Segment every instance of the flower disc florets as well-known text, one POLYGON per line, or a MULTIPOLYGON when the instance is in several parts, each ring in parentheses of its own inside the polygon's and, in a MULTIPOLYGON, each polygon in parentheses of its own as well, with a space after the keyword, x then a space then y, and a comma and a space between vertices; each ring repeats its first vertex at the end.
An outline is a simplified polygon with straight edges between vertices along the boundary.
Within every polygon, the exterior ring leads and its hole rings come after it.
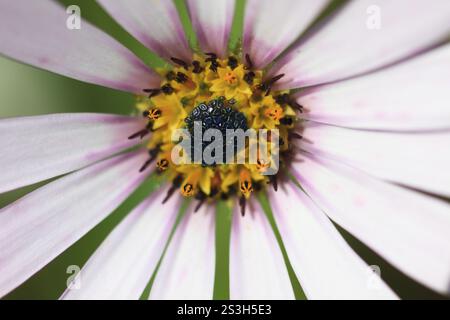
MULTIPOLYGON (((242 204, 254 192, 271 182, 276 189, 279 174, 271 175, 265 174, 271 164, 272 155, 279 156, 281 166, 287 161, 290 137, 299 137, 292 132, 297 122, 295 109, 302 111, 300 106, 295 103, 287 91, 279 92, 273 90, 273 86, 283 75, 264 80, 264 71, 253 69, 250 56, 245 57, 246 64, 240 62, 239 57, 231 56, 226 59, 219 59, 215 54, 210 53, 203 55, 197 55, 191 63, 175 58, 171 59, 177 66, 159 70, 164 79, 159 88, 144 89, 149 97, 138 97, 137 107, 149 121, 147 127, 130 138, 143 137, 151 133, 147 146, 149 150, 150 159, 140 170, 144 170, 155 160, 157 169, 173 182, 172 194, 175 188, 179 188, 182 195, 189 197, 194 196, 202 200, 235 196, 239 197, 242 204), (204 162, 183 164, 175 163, 172 158, 172 152, 179 141, 174 141, 173 136, 176 130, 185 129, 193 136, 195 122, 200 123, 203 130, 218 129, 225 137, 226 129, 243 130, 267 130, 269 134, 264 143, 266 148, 274 145, 271 139, 276 134, 279 150, 269 152, 269 158, 261 156, 260 140, 258 144, 256 162, 229 163, 224 160, 219 163, 208 164, 204 162)), ((254 142, 249 138, 242 150, 235 148, 235 152, 248 152, 254 142)), ((191 156, 198 147, 202 152, 207 148, 208 142, 202 142, 199 146, 191 145, 191 156)), ((223 148, 225 152, 227 140, 223 139, 223 148)))

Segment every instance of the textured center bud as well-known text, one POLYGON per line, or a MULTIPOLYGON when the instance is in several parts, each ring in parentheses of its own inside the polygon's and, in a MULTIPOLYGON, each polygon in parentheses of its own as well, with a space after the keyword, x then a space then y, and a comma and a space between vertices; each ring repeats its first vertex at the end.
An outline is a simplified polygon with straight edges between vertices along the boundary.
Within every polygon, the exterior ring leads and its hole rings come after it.
MULTIPOLYGON (((225 160, 227 141, 226 136, 227 130, 233 130, 233 131, 241 129, 245 132, 248 128, 247 120, 244 114, 237 111, 233 108, 236 103, 233 99, 228 101, 223 97, 219 97, 219 98, 212 100, 207 103, 202 103, 195 107, 189 116, 185 120, 188 130, 192 137, 194 137, 194 122, 201 122, 203 133, 209 129, 218 129, 222 134, 224 162, 225 160)), ((202 144, 195 143, 194 139, 192 139, 191 157, 193 158, 195 148, 201 145, 202 151, 201 149, 202 154, 210 142, 202 141, 202 144)), ((235 152, 239 151, 235 147, 235 152)))

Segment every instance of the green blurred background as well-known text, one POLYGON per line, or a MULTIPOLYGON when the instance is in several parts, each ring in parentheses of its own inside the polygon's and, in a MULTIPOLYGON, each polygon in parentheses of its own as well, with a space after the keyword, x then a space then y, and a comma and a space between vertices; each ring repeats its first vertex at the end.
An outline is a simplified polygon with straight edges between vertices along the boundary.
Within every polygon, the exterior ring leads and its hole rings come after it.
MULTIPOLYGON (((133 110, 134 99, 132 95, 66 78, 0 57, 0 117, 8 117, 36 115, 67 112, 92 112, 128 114, 133 110)), ((120 222, 127 213, 161 183, 157 178, 149 178, 132 196, 104 221, 28 281, 5 298, 8 299, 57 299, 65 289, 67 278, 71 275, 66 272, 69 265, 77 265, 81 267, 113 228, 120 222)), ((149 51, 129 35, 92 0, 59 0, 65 6, 75 4, 81 7, 83 17, 96 25, 114 37, 130 49, 151 67, 161 66, 165 63, 149 51)), ((374 253, 344 231, 340 229, 343 235, 368 264, 380 266, 383 279, 390 284, 402 298, 416 299, 443 298, 411 280, 396 270, 374 253)), ((218 205, 217 220, 217 237, 216 241, 217 257, 217 264, 214 299, 228 299, 228 247, 231 213, 227 204, 223 203, 218 205)), ((245 0, 238 0, 231 42, 231 47, 237 43, 241 33, 245 0)), ((0 194, 0 208, 5 206, 47 182, 39 184, 4 194, 0 194)), ((176 0, 176 3, 191 44, 195 46, 196 39, 189 21, 184 2, 176 0)), ((292 271, 289 267, 297 299, 304 299, 301 288, 292 271)), ((260 199, 266 209, 269 218, 282 245, 280 238, 270 212, 269 204, 262 195, 260 199)), ((143 296, 147 295, 151 285, 151 280, 143 296)), ((336 5, 343 1, 337 0, 336 5)))

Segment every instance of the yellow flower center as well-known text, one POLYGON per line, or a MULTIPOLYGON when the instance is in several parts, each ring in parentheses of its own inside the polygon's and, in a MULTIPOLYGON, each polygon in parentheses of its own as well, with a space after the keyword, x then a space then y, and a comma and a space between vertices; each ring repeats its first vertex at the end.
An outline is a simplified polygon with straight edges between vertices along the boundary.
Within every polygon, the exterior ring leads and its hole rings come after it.
MULTIPOLYGON (((158 70, 164 79, 160 87, 143 90, 149 95, 137 97, 137 107, 148 121, 147 127, 129 138, 142 138, 148 135, 147 146, 151 157, 141 170, 147 169, 150 163, 155 159, 157 171, 173 182, 174 188, 178 188, 183 196, 204 199, 226 198, 235 196, 241 198, 241 205, 255 192, 276 181, 276 177, 264 176, 270 166, 270 161, 259 158, 255 164, 243 163, 206 165, 201 163, 175 163, 171 157, 178 142, 172 139, 177 129, 186 129, 192 124, 194 115, 203 112, 206 116, 200 115, 204 127, 215 126, 219 128, 230 125, 234 128, 280 130, 280 155, 289 150, 289 137, 297 119, 294 109, 296 105, 290 99, 289 92, 274 92, 271 87, 282 75, 268 80, 264 80, 264 72, 238 62, 238 58, 218 59, 215 55, 209 54, 205 56, 195 56, 193 62, 184 62, 178 59, 172 59, 177 65, 170 68, 158 70), (216 104, 223 104, 220 110, 214 110, 216 104)), ((247 152, 252 141, 248 140, 242 152, 247 152)), ((181 158, 186 160, 186 156, 180 151, 181 158)), ((250 59, 240 59, 248 62, 250 59)))

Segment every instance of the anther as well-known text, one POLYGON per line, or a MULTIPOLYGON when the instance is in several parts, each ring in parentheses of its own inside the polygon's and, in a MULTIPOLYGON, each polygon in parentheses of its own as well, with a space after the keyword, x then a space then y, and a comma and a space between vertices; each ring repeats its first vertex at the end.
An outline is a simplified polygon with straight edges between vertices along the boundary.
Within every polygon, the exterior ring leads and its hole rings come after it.
POLYGON ((207 56, 210 56, 204 61, 209 62, 211 63, 210 68, 213 72, 217 72, 219 66, 220 66, 217 60, 218 58, 216 54, 214 53, 206 53, 207 56))
POLYGON ((287 126, 291 126, 293 123, 293 119, 290 117, 285 117, 281 119, 280 120, 280 124, 287 126))
POLYGON ((297 133, 293 132, 289 134, 289 137, 292 138, 299 140, 302 140, 303 138, 303 136, 297 133))
POLYGON ((290 95, 285 93, 286 94, 282 94, 275 97, 275 101, 280 105, 288 105, 293 108, 298 110, 301 114, 302 113, 304 108, 294 100, 291 99, 290 95))
POLYGON ((286 75, 284 74, 280 74, 264 82, 258 86, 258 89, 265 92, 265 93, 267 97, 270 93, 273 85, 278 81, 286 75))
POLYGON ((169 71, 166 75, 166 79, 169 81, 171 81, 175 80, 176 75, 174 71, 169 71))
POLYGON ((241 211, 241 214, 244 218, 246 211, 246 198, 243 196, 241 196, 239 200, 239 203, 241 211))
POLYGON ((194 67, 193 69, 193 73, 198 74, 202 72, 203 71, 203 67, 202 69, 200 62, 196 60, 195 59, 192 63, 193 67, 194 67))
POLYGON ((183 60, 173 57, 171 57, 171 61, 178 65, 182 66, 184 69, 188 70, 189 66, 189 64, 183 60))
POLYGON ((162 89, 144 89, 143 92, 149 93, 149 98, 151 98, 160 94, 161 90, 162 89))
POLYGON ((228 66, 233 70, 238 67, 238 61, 235 57, 231 56, 228 59, 228 66))
POLYGON ((270 175, 269 178, 269 180, 273 187, 275 192, 279 191, 278 190, 278 182, 277 175, 270 175))
POLYGON ((184 83, 188 81, 189 79, 187 75, 181 72, 177 72, 175 80, 179 83, 184 83))
POLYGON ((162 203, 165 204, 171 197, 180 186, 182 182, 183 179, 181 175, 179 175, 174 179, 171 187, 168 191, 166 196, 162 203))
POLYGON ((301 113, 303 113, 304 110, 302 109, 304 109, 303 106, 302 106, 298 103, 295 101, 290 101, 289 106, 293 107, 293 108, 298 110, 301 113))
POLYGON ((141 130, 128 137, 129 140, 132 140, 137 138, 140 137, 140 139, 144 138, 150 131, 150 130, 146 128, 146 129, 141 130))
POLYGON ((256 74, 252 71, 247 72, 244 76, 244 80, 247 84, 252 85, 253 85, 254 80, 256 76, 256 74))
POLYGON ((244 67, 248 70, 253 69, 253 65, 254 66, 249 54, 247 54, 245 55, 245 59, 247 63, 248 64, 244 67))
POLYGON ((159 145, 154 148, 154 149, 149 150, 149 154, 150 156, 149 161, 148 159, 140 169, 139 172, 142 172, 146 170, 149 166, 155 159, 160 151, 161 145, 159 145))
POLYGON ((170 84, 166 84, 161 87, 162 92, 166 95, 172 95, 170 94, 174 93, 174 89, 170 84))
POLYGON ((275 100, 279 105, 283 105, 282 106, 290 103, 290 98, 289 94, 285 94, 287 93, 279 95, 278 95, 274 97, 275 100))
POLYGON ((197 205, 194 210, 194 213, 198 212, 199 210, 203 205, 204 204, 207 197, 203 192, 199 192, 196 196, 195 198, 199 201, 197 205))

